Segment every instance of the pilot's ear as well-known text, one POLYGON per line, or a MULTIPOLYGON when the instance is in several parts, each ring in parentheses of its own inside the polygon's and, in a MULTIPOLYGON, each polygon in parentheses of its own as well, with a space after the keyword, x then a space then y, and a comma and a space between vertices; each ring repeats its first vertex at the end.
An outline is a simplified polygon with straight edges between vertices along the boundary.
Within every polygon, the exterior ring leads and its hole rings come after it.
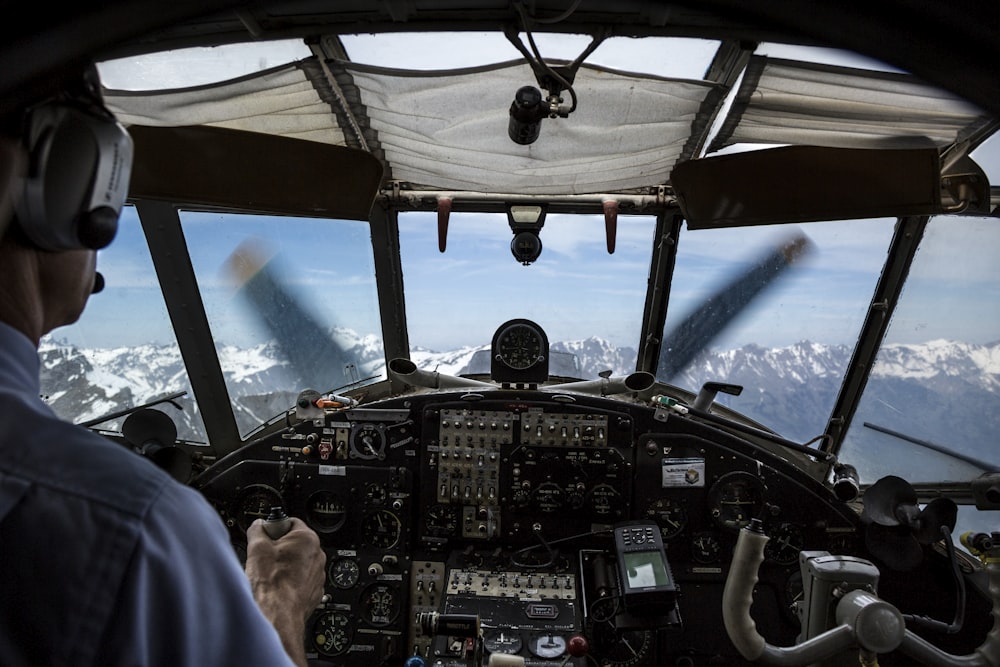
POLYGON ((6 232, 8 227, 11 223, 14 209, 14 199, 25 174, 27 161, 25 152, 20 141, 0 134, 0 239, 6 232))
POLYGON ((28 166, 22 189, 15 201, 18 224, 33 244, 45 250, 54 251, 84 248, 99 249, 109 244, 116 234, 119 215, 126 199, 132 160, 133 144, 128 134, 109 112, 94 101, 70 99, 46 102, 31 109, 26 116, 24 139, 28 155, 28 166))

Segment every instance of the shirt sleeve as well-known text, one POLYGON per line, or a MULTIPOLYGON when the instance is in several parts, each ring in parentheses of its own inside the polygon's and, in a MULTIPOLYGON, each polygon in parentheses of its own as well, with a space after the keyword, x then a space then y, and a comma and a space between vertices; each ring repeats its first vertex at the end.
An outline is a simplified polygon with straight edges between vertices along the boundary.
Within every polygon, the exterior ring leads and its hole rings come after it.
POLYGON ((98 664, 112 666, 231 667, 295 667, 284 650, 276 630, 262 614, 253 598, 250 586, 219 516, 196 490, 176 484, 167 484, 143 523, 136 547, 124 576, 117 603, 98 664))

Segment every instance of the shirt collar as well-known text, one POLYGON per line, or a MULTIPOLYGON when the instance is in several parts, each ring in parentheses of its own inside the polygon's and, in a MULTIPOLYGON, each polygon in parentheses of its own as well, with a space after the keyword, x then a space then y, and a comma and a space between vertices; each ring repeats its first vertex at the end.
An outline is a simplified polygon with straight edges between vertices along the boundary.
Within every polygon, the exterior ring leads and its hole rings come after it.
POLYGON ((0 387, 19 393, 32 396, 36 401, 40 393, 40 381, 39 377, 40 365, 37 349, 30 339, 21 332, 4 322, 0 322, 0 387))

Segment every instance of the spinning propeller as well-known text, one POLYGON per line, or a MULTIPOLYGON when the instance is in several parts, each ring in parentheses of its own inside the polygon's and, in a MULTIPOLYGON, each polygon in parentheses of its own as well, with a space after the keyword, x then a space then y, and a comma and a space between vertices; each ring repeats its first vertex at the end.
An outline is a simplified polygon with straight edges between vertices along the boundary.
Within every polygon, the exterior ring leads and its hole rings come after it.
POLYGON ((348 369, 354 365, 354 360, 345 348, 335 340, 330 330, 322 326, 306 309, 301 298, 289 289, 282 279, 271 258, 267 258, 263 249, 252 242, 247 242, 238 247, 227 260, 226 269, 238 280, 238 293, 250 303, 260 322, 270 333, 291 370, 296 388, 311 388, 324 391, 342 386, 357 378, 345 378, 348 369))
POLYGON ((942 538, 942 528, 946 527, 949 533, 955 529, 957 514, 957 505, 949 498, 935 498, 921 510, 918 505, 917 493, 909 483, 897 476, 887 476, 879 480, 866 491, 863 497, 864 506, 861 519, 866 526, 866 543, 870 552, 892 568, 898 570, 907 570, 917 566, 924 555, 921 546, 933 543, 942 538))
MULTIPOLYGON (((287 286, 263 249, 248 241, 236 249, 226 262, 226 269, 237 281, 239 294, 248 301, 264 326, 268 329, 295 376, 299 387, 326 389, 342 386, 356 377, 342 381, 348 369, 355 363, 348 351, 336 342, 330 331, 319 324, 303 305, 304 300, 287 286)), ((684 369, 699 352, 710 344, 762 291, 812 249, 813 245, 804 234, 798 234, 757 259, 750 269, 734 277, 663 338, 656 377, 668 380, 684 369)))
POLYGON ((763 255, 746 271, 736 276, 717 291, 696 310, 665 335, 660 350, 660 358, 656 376, 668 381, 679 373, 704 349, 766 288, 772 285, 774 280, 812 249, 813 245, 805 235, 798 233, 793 238, 763 255))

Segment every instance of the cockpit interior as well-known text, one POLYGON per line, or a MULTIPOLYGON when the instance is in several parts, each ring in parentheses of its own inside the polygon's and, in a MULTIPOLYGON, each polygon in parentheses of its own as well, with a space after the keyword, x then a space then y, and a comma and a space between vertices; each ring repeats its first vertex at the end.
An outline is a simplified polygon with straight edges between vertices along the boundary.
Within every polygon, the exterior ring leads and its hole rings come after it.
POLYGON ((300 518, 319 535, 327 559, 325 593, 302 638, 313 667, 626 667, 736 665, 1000 665, 1000 220, 1000 14, 972 2, 877 2, 848 10, 839 3, 547 0, 321 0, 179 3, 169 9, 152 0, 29 12, 0 39, 0 91, 9 93, 63 61, 95 57, 106 102, 135 144, 129 195, 114 242, 97 257, 105 284, 78 323, 53 332, 40 345, 45 400, 63 418, 100 433, 201 492, 227 527, 237 557, 246 559, 247 527, 257 519, 300 518))

